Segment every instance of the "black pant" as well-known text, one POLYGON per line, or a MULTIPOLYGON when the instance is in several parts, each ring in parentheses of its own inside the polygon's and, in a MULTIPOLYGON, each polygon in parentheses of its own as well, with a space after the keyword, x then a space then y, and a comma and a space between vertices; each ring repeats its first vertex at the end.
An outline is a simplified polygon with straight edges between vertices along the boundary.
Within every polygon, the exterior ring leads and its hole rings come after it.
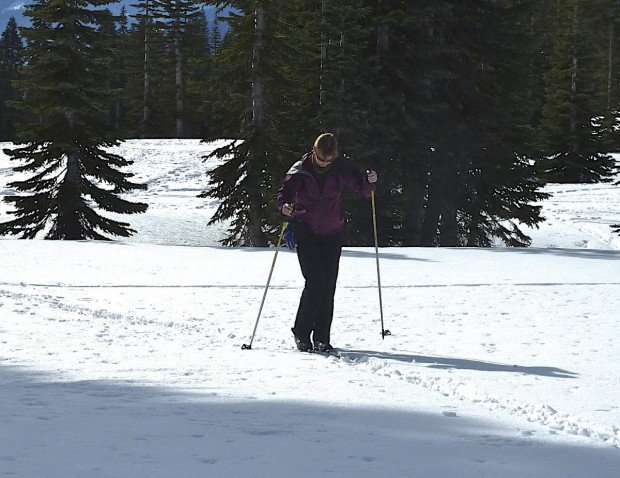
POLYGON ((294 328, 295 334, 302 339, 309 339, 312 332, 314 342, 330 343, 330 332, 333 316, 335 292, 342 246, 341 233, 326 236, 310 235, 297 243, 297 253, 302 273, 306 282, 300 301, 294 328))

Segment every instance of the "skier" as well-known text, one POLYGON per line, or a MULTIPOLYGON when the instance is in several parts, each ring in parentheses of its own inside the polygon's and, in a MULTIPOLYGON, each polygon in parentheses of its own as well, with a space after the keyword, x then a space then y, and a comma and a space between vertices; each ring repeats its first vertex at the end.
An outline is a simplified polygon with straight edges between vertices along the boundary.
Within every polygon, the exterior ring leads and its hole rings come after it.
POLYGON ((305 154, 288 172, 277 194, 277 207, 290 222, 285 235, 287 244, 292 250, 296 246, 298 258, 305 283, 292 332, 298 349, 304 351, 330 352, 333 348, 330 343, 330 331, 333 317, 334 299, 342 245, 342 232, 344 220, 341 210, 341 193, 344 185, 366 197, 371 196, 377 181, 377 172, 371 171, 364 174, 349 160, 339 156, 337 140, 332 133, 324 133, 317 137, 311 152, 305 154))

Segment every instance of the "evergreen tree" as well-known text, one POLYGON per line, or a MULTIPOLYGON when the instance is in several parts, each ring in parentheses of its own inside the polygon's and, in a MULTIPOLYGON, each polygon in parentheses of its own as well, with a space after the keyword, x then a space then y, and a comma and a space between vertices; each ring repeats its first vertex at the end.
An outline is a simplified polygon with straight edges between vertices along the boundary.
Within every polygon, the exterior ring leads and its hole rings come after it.
POLYGON ((553 43, 551 53, 550 68, 547 74, 545 102, 540 130, 540 146, 547 159, 541 162, 541 170, 546 180, 557 182, 590 182, 607 181, 615 168, 614 160, 609 154, 611 132, 617 123, 615 116, 611 119, 606 107, 608 91, 602 53, 607 53, 607 43, 600 36, 608 31, 599 27, 607 11, 604 7, 608 0, 558 0, 553 6, 552 16, 553 26, 553 43))
POLYGON ((18 93, 13 85, 20 79, 19 68, 24 64, 23 53, 23 42, 20 36, 15 18, 11 17, 5 30, 0 37, 0 141, 13 141, 15 138, 15 123, 19 120, 18 113, 11 105, 11 102, 18 99, 18 93))
POLYGON ((314 140, 318 134, 324 132, 324 128, 321 124, 319 87, 321 79, 320 37, 322 25, 321 2, 314 0, 293 0, 279 4, 277 22, 271 22, 277 30, 277 36, 288 39, 287 42, 273 42, 273 49, 270 53, 270 66, 272 75, 271 86, 277 92, 269 98, 272 112, 270 116, 272 135, 286 154, 282 156, 282 162, 280 166, 280 181, 293 162, 299 160, 302 155, 310 150, 314 140))
MULTIPOLYGON (((380 237, 382 244, 487 246, 496 237, 511 245, 526 245, 529 239, 521 230, 522 225, 534 226, 542 220, 539 208, 531 205, 542 198, 531 162, 537 154, 531 126, 541 112, 540 75, 533 74, 545 60, 536 55, 545 38, 531 19, 535 1, 452 0, 407 2, 398 0, 362 0, 351 2, 336 0, 293 0, 269 5, 278 8, 278 19, 269 17, 270 27, 261 44, 269 44, 269 62, 252 63, 258 26, 255 2, 236 2, 226 46, 216 58, 214 92, 220 95, 215 111, 224 126, 224 136, 244 139, 214 154, 233 157, 211 173, 216 188, 202 195, 225 199, 214 220, 235 218, 228 244, 255 243, 249 223, 261 223, 264 231, 271 220, 263 198, 280 181, 291 161, 309 148, 316 134, 327 129, 336 133, 344 150, 363 168, 369 165, 381 172, 381 186, 378 191, 380 237), (280 35, 297 47, 293 55, 277 40, 280 35), (252 133, 257 131, 255 118, 263 118, 261 142, 252 133), (244 65, 252 65, 250 78, 244 74, 244 65), (253 144, 258 145, 255 157, 251 150, 253 144)), ((368 245, 372 240, 369 204, 356 198, 347 203, 347 243, 368 245)))
MULTIPOLYGON (((424 157, 428 148, 419 149, 426 142, 421 139, 415 109, 423 103, 414 95, 424 88, 423 80, 428 58, 420 59, 416 56, 430 52, 426 33, 428 26, 423 18, 428 6, 418 2, 416 12, 412 14, 411 5, 399 0, 378 0, 368 3, 372 6, 371 29, 365 38, 362 54, 358 68, 367 72, 365 114, 367 123, 363 141, 356 157, 380 172, 380 186, 377 190, 377 218, 380 245, 420 245, 419 231, 424 195, 422 179, 425 171, 424 157), (420 29, 425 33, 418 35, 420 29)), ((355 199, 346 205, 351 212, 347 226, 347 235, 350 243, 368 245, 372 234, 368 203, 355 199)))
POLYGON ((537 39, 531 27, 532 2, 520 0, 496 5, 487 3, 481 12, 486 18, 485 28, 480 39, 481 67, 478 71, 474 90, 483 92, 479 100, 484 103, 477 122, 479 145, 472 155, 472 160, 464 178, 465 188, 465 203, 460 209, 461 234, 467 246, 490 246, 494 237, 511 246, 524 246, 530 244, 530 238, 520 230, 523 226, 536 227, 543 219, 540 214, 541 207, 533 204, 549 196, 538 191, 542 184, 536 178, 532 163, 537 153, 534 130, 531 121, 540 107, 540 97, 531 93, 539 83, 533 68, 534 64, 531 59, 536 53, 537 39))
POLYGON ((128 236, 134 232, 128 224, 101 215, 96 209, 121 214, 141 213, 146 210, 147 204, 129 202, 119 197, 120 193, 147 186, 131 182, 131 174, 120 170, 132 162, 106 150, 119 142, 107 126, 110 91, 106 87, 112 54, 108 48, 109 43, 100 27, 108 21, 111 12, 103 7, 111 2, 105 0, 36 0, 26 8, 25 15, 31 19, 32 27, 23 30, 27 41, 26 64, 22 83, 23 105, 32 121, 19 127, 18 141, 24 145, 4 152, 20 163, 13 171, 34 173, 30 178, 8 185, 25 194, 6 197, 5 201, 14 205, 13 220, 0 224, 0 234, 11 234, 31 239, 42 233, 49 239, 107 239, 107 235, 128 236))
POLYGON ((123 137, 128 137, 129 125, 127 119, 127 105, 128 101, 127 92, 128 75, 127 70, 128 65, 127 56, 130 40, 130 33, 126 8, 123 6, 117 21, 117 28, 115 31, 114 43, 115 41, 114 56, 112 64, 112 91, 113 101, 110 113, 110 122, 112 127, 115 132, 123 137))
MULTIPOLYGON (((166 40, 165 48, 170 66, 166 70, 172 73, 170 80, 174 94, 174 122, 173 137, 182 138, 187 136, 188 128, 188 76, 189 64, 200 72, 204 72, 204 67, 209 55, 209 48, 204 13, 201 8, 204 2, 193 0, 156 0, 155 9, 162 32, 166 40)), ((198 78, 193 78, 194 83, 198 78)))
POLYGON ((600 24, 606 26, 601 31, 601 44, 605 45, 601 50, 602 62, 603 66, 602 71, 603 88, 605 92, 603 96, 604 104, 604 115, 602 121, 604 133, 604 143, 609 146, 608 151, 620 151, 620 129, 617 121, 620 115, 620 0, 606 0, 601 9, 600 24))
POLYGON ((320 17, 321 50, 319 103, 320 107, 318 120, 321 130, 333 132, 342 144, 350 145, 347 149, 351 154, 355 154, 357 144, 360 151, 365 151, 364 145, 359 143, 361 138, 365 138, 367 134, 365 126, 368 122, 367 99, 370 89, 363 65, 366 61, 367 46, 371 33, 370 16, 371 10, 364 1, 322 0, 320 17))
POLYGON ((286 97, 275 86, 282 78, 281 65, 285 63, 279 54, 291 50, 285 35, 281 35, 283 23, 279 20, 283 5, 275 1, 252 0, 225 3, 233 9, 226 20, 230 27, 226 42, 215 61, 213 85, 218 96, 214 100, 214 116, 222 121, 221 127, 225 136, 239 139, 205 157, 207 162, 212 158, 226 158, 225 162, 210 171, 211 189, 202 193, 199 197, 211 197, 223 201, 210 222, 232 220, 228 237, 222 242, 227 245, 266 246, 273 235, 278 221, 273 203, 277 187, 282 179, 284 164, 290 164, 290 159, 278 138, 277 129, 279 114, 285 110, 281 107, 286 97))
POLYGON ((110 98, 108 126, 120 136, 126 135, 126 131, 122 131, 124 120, 124 92, 127 80, 126 73, 126 63, 125 59, 128 40, 128 27, 125 7, 123 7, 119 16, 109 15, 103 16, 97 20, 101 23, 97 26, 103 34, 101 38, 109 43, 105 47, 112 55, 107 76, 108 80, 105 86, 108 89, 110 98))
POLYGON ((208 113, 209 101, 208 86, 211 51, 208 28, 202 7, 205 2, 192 0, 143 0, 135 5, 137 12, 129 36, 127 67, 128 76, 126 92, 129 122, 137 126, 132 134, 141 137, 196 137, 206 133, 213 126, 208 113))
POLYGON ((222 41, 222 36, 219 24, 220 24, 217 13, 214 19, 213 26, 210 31, 210 41, 209 41, 211 48, 211 56, 217 55, 221 47, 222 41))
MULTIPOLYGON (((387 45, 380 57, 389 58, 391 44, 395 45, 394 51, 405 53, 403 58, 394 55, 379 71, 374 92, 386 91, 378 105, 388 105, 383 111, 379 108, 370 116, 378 121, 375 129, 384 133, 378 137, 388 139, 384 159, 388 182, 381 190, 391 205, 392 220, 385 218, 387 243, 435 246, 487 246, 495 236, 512 245, 526 245, 529 239, 521 232, 519 224, 534 225, 541 221, 539 208, 529 206, 541 198, 531 165, 531 129, 527 126, 535 108, 526 61, 528 41, 524 33, 523 20, 529 10, 521 8, 523 2, 492 2, 483 0, 463 2, 419 2, 415 4, 383 3, 383 14, 373 15, 380 23, 378 45, 387 45), (408 83, 399 90, 398 79, 408 78, 408 83)), ((374 149, 379 151, 380 139, 374 149)))
POLYGON ((170 70, 174 72, 174 108, 175 116, 174 137, 180 138, 185 137, 187 128, 186 121, 186 113, 187 105, 186 98, 187 54, 196 50, 191 40, 199 41, 199 50, 203 55, 207 55, 204 33, 200 26, 204 16, 200 8, 201 2, 194 0, 156 0, 155 5, 161 27, 167 41, 167 49, 171 54, 170 60, 172 64, 170 70), (192 30, 194 34, 192 39, 192 30))
POLYGON ((183 90, 185 97, 185 117, 186 121, 185 136, 195 138, 205 138, 212 134, 211 130, 214 126, 212 119, 211 106, 212 100, 209 88, 212 72, 212 56, 211 33, 208 20, 204 9, 187 27, 183 43, 183 57, 185 61, 185 78, 183 90))
POLYGON ((128 76, 126 90, 128 123, 133 126, 129 135, 142 138, 169 137, 172 130, 168 117, 173 118, 169 113, 173 107, 171 91, 165 91, 166 81, 169 75, 167 70, 165 40, 158 18, 156 0, 141 0, 133 5, 136 12, 132 17, 135 21, 130 28, 126 71, 128 76))

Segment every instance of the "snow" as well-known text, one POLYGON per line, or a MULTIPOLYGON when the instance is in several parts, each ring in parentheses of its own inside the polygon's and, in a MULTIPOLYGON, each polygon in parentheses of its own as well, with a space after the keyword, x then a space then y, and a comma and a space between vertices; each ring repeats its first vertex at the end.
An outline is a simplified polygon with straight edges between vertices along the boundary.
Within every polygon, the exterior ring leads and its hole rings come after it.
MULTIPOLYGON (((227 225, 207 226, 217 204, 195 196, 207 187, 206 164, 199 158, 215 146, 192 140, 137 140, 124 143, 118 152, 136 161, 133 170, 150 188, 130 195, 152 205, 147 214, 127 217, 139 234, 122 243, 0 240, 0 476, 105 477, 235 476, 616 477, 620 468, 620 323, 620 244, 608 226, 620 221, 620 187, 609 185, 548 185, 554 196, 543 203, 543 213, 550 221, 532 233, 534 248, 453 249, 393 248, 380 250, 385 325, 394 335, 381 339, 374 248, 346 248, 342 257, 333 333, 341 358, 295 352, 290 331, 303 282, 295 254, 281 249, 251 351, 240 350, 251 338, 275 249, 229 249, 217 245, 227 225)), ((0 154, 0 195, 11 194, 9 160, 0 154)), ((0 221, 7 218, 5 204, 0 206, 0 221)))

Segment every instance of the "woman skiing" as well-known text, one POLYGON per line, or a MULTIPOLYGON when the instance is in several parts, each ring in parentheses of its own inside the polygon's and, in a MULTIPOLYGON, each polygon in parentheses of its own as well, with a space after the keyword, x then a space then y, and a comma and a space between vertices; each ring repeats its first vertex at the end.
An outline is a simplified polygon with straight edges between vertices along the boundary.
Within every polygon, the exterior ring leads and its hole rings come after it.
POLYGON ((364 174, 349 160, 339 156, 337 141, 332 133, 323 133, 316 139, 312 151, 304 155, 301 160, 295 163, 288 172, 277 195, 277 208, 289 219, 301 269, 305 282, 292 332, 298 349, 304 351, 328 352, 333 349, 330 343, 330 332, 333 316, 335 292, 342 246, 342 234, 344 218, 341 212, 341 192, 345 186, 366 197, 370 196, 377 181, 377 173, 373 171, 364 174))

